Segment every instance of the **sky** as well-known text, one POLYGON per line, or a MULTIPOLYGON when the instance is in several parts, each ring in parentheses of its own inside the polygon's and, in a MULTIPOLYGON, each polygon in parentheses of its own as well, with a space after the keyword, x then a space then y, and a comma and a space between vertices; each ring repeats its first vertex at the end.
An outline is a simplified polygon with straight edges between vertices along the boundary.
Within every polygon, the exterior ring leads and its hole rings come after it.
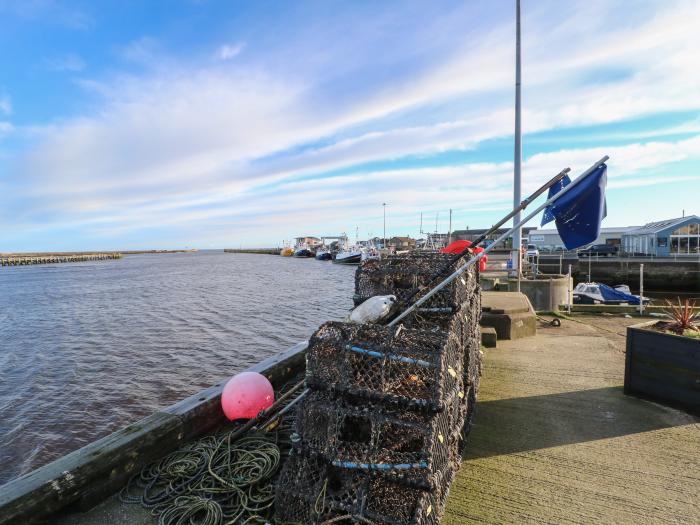
MULTIPOLYGON (((489 227, 512 208, 515 33, 514 0, 472 1, 299 1, 105 1, 0 0, 0 251, 22 251, 175 248, 269 247, 301 235, 382 236, 384 202, 387 234, 419 237, 421 212, 424 231, 447 231, 450 208, 453 229, 489 227)), ((700 1, 523 0, 523 191, 526 195, 566 166, 578 174, 607 153, 609 157, 606 227, 633 225, 700 212, 700 1)))

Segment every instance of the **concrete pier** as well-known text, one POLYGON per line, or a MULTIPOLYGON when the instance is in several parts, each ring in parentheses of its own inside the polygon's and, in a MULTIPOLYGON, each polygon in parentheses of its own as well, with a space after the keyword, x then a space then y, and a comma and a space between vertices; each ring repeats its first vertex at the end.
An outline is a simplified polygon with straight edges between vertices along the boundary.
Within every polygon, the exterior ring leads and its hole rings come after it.
POLYGON ((122 253, 90 253, 88 254, 59 254, 37 255, 4 255, 0 256, 0 266, 15 266, 41 264, 48 264, 91 261, 115 259, 122 259, 122 253))
POLYGON ((699 523, 700 509, 700 419, 683 412, 623 395, 625 325, 637 323, 638 319, 577 316, 575 321, 564 320, 559 328, 540 326, 536 337, 499 342, 499 349, 487 349, 475 422, 463 464, 451 489, 443 525, 545 523, 639 524, 644 523, 699 523))

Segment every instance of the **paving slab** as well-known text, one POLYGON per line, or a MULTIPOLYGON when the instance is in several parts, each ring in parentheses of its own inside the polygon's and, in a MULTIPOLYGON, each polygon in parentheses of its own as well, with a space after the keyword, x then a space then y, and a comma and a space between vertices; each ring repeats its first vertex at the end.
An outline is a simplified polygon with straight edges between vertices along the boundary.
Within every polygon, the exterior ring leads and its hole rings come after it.
POLYGON ((451 489, 443 525, 478 523, 607 523, 614 524, 667 523, 700 523, 700 419, 678 410, 624 395, 622 391, 624 368, 624 326, 639 320, 616 318, 579 318, 575 321, 563 321, 560 328, 540 326, 536 337, 514 341, 499 341, 499 349, 487 350, 475 423, 462 467, 451 489))

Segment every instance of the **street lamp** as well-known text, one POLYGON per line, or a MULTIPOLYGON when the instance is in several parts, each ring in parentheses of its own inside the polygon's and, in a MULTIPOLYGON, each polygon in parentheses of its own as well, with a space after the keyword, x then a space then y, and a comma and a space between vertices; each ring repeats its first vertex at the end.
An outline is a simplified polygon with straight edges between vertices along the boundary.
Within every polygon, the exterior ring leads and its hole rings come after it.
POLYGON ((386 251, 387 248, 386 239, 386 207, 387 203, 382 203, 383 209, 383 247, 386 251))

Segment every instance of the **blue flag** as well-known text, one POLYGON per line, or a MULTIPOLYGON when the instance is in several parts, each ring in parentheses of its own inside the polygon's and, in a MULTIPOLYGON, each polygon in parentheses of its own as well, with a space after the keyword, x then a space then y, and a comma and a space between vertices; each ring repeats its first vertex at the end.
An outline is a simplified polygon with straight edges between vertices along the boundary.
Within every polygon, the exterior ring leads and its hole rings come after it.
MULTIPOLYGON (((601 223, 607 212, 605 197, 605 191, 607 179, 607 166, 602 164, 564 195, 545 209, 542 225, 555 219, 558 232, 568 250, 572 250, 593 242, 600 234, 601 223)), ((550 196, 557 193, 570 182, 562 181, 553 187, 557 189, 553 192, 550 188, 550 196)))
MULTIPOLYGON (((570 183, 571 181, 568 175, 565 175, 563 178, 551 187, 549 189, 547 200, 551 199, 554 195, 560 191, 570 183)), ((541 226, 542 226, 556 219, 552 212, 552 206, 548 206, 545 210, 542 217, 541 226)))

